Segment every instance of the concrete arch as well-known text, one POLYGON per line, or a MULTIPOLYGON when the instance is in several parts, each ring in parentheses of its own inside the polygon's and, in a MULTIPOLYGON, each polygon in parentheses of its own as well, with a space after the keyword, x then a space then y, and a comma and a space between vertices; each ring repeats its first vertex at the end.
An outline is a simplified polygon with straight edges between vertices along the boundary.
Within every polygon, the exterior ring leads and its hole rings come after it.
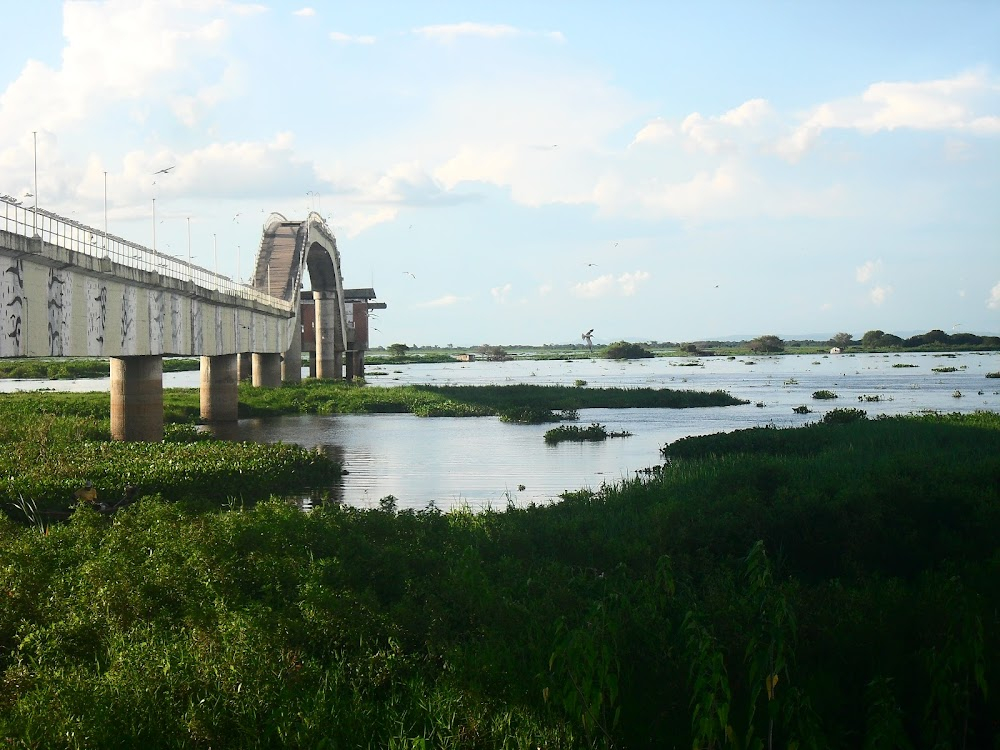
MULTIPOLYGON (((327 372, 318 376, 340 378, 341 356, 349 347, 348 318, 345 307, 345 298, 339 251, 334 233, 318 213, 312 211, 305 220, 291 221, 279 213, 272 213, 265 223, 260 248, 257 255, 252 283, 253 287, 290 303, 295 311, 294 331, 299 332, 301 298, 304 275, 308 270, 317 318, 317 356, 320 368, 327 372)), ((285 359, 295 361, 301 358, 301 347, 294 334, 285 353, 285 359)), ((291 379, 299 379, 294 373, 287 373, 291 379)))

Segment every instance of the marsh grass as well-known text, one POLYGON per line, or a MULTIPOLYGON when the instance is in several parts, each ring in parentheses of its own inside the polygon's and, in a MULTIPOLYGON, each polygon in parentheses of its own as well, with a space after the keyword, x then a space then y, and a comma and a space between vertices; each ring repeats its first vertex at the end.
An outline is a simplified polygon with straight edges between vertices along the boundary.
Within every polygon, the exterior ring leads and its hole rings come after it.
POLYGON ((1000 516, 1000 415, 981 414, 847 420, 784 430, 762 428, 673 442, 662 471, 599 489, 568 493, 560 504, 482 512, 398 511, 390 502, 373 511, 322 505, 308 514, 274 500, 227 510, 148 497, 107 518, 84 506, 45 533, 0 517, 0 743, 31 747, 478 747, 762 747, 993 747, 1000 702, 989 686, 1000 678, 1000 653, 993 638, 1000 599, 997 533, 1000 516))
POLYGON ((565 441, 588 442, 602 441, 608 438, 619 437, 628 437, 632 434, 626 431, 608 432, 603 424, 593 423, 587 427, 581 427, 573 425, 562 425, 545 432, 544 439, 545 443, 553 444, 565 441))

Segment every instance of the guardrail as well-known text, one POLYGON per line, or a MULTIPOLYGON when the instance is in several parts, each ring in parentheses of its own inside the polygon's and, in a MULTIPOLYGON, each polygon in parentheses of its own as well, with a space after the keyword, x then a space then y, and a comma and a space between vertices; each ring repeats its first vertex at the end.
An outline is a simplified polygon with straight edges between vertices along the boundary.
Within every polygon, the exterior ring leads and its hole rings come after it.
POLYGON ((203 289, 291 312, 293 303, 266 293, 165 253, 161 253, 39 208, 25 206, 8 196, 0 196, 0 229, 29 238, 36 236, 44 243, 97 258, 108 258, 115 263, 192 283, 203 289))

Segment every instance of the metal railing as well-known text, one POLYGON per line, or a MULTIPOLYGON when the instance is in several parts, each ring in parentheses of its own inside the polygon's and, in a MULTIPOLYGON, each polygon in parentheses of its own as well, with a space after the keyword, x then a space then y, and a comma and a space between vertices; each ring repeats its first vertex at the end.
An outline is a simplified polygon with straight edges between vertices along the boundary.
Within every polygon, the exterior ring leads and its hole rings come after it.
POLYGON ((191 283, 202 289, 261 304, 289 312, 293 311, 293 302, 281 299, 165 253, 161 253, 39 208, 25 206, 9 196, 0 196, 0 230, 27 237, 40 237, 43 243, 97 258, 106 258, 115 263, 191 283))

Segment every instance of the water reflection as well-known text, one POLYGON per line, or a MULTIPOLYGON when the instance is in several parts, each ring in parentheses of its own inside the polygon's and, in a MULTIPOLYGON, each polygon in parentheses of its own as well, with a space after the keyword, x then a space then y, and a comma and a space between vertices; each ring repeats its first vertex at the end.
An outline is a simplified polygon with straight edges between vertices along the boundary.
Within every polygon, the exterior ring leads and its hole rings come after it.
MULTIPOLYGON (((660 447, 681 437, 771 424, 780 427, 808 424, 834 408, 862 408, 871 416, 932 410, 945 412, 1000 411, 1000 381, 984 377, 1000 370, 1000 353, 971 353, 954 356, 927 354, 871 355, 807 355, 696 359, 664 358, 627 362, 601 360, 481 362, 370 368, 368 384, 389 387, 411 384, 552 384, 572 386, 582 380, 590 387, 645 387, 727 391, 750 402, 742 406, 672 410, 650 409, 580 410, 580 423, 600 422, 613 431, 628 430, 634 436, 597 443, 544 444, 543 435, 552 425, 510 425, 493 418, 418 418, 411 415, 308 415, 246 420, 211 429, 224 439, 293 443, 323 451, 350 472, 333 486, 317 490, 338 501, 362 507, 377 507, 382 496, 395 495, 399 507, 420 509, 432 504, 443 510, 464 504, 474 509, 551 502, 564 492, 618 482, 662 461, 660 447), (814 400, 813 392, 830 389, 839 397, 830 401, 814 400), (797 415, 792 408, 805 405, 812 411, 797 415)), ((0 382, 3 391, 53 387, 62 390, 108 390, 107 381, 32 381, 0 382)), ((164 387, 198 387, 198 372, 164 374, 164 387)))
POLYGON ((380 498, 393 494, 400 508, 469 506, 474 509, 551 502, 564 492, 616 483, 663 461, 660 447, 681 437, 770 424, 780 427, 808 424, 833 408, 863 408, 869 416, 936 410, 950 411, 1000 410, 1000 382, 984 378, 986 373, 1000 370, 1000 355, 971 354, 948 358, 925 355, 796 356, 693 360, 661 359, 632 362, 590 360, 420 365, 386 368, 384 376, 369 376, 369 384, 389 387, 407 384, 510 384, 519 383, 571 385, 584 379, 589 387, 645 387, 727 391, 750 402, 742 406, 669 410, 658 409, 580 410, 580 423, 600 422, 613 431, 628 430, 634 436, 597 443, 544 444, 543 435, 552 425, 510 425, 493 418, 420 418, 409 415, 306 415, 241 421, 233 434, 236 439, 291 443, 334 450, 349 472, 332 491, 340 501, 360 507, 377 507, 380 498), (814 400, 811 393, 828 388, 839 396, 831 401, 814 400), (812 412, 798 415, 792 409, 805 404, 812 412), (945 366, 956 368, 954 372, 933 372, 945 366), (915 367, 893 367, 902 362, 915 367))

